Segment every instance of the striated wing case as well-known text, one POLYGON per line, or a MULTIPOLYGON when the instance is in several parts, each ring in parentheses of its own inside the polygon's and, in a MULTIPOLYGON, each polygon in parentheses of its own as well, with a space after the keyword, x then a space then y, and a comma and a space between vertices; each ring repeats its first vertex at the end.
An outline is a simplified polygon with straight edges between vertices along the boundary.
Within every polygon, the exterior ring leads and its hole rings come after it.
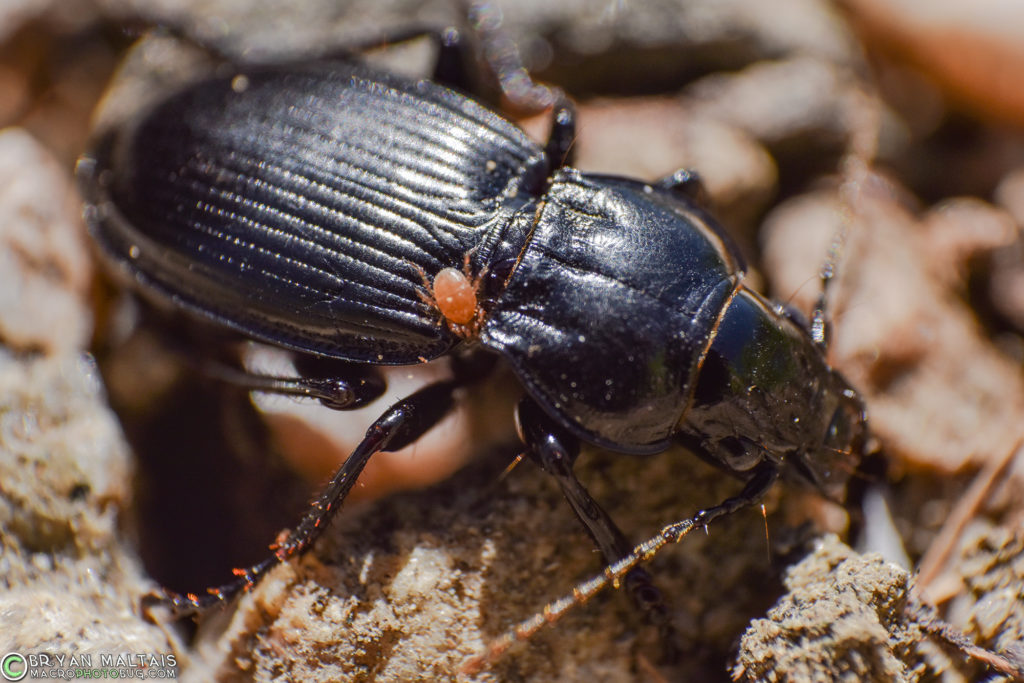
POLYGON ((516 126, 467 99, 429 81, 409 81, 344 63, 316 63, 301 67, 251 69, 193 84, 151 109, 132 126, 101 139, 94 154, 78 164, 90 228, 107 255, 145 290, 251 336, 295 349, 359 361, 402 364, 441 355, 456 341, 419 296, 422 270, 431 275, 444 267, 461 265, 465 252, 500 234, 516 210, 531 199, 523 188, 537 187, 545 169, 543 153, 516 126))

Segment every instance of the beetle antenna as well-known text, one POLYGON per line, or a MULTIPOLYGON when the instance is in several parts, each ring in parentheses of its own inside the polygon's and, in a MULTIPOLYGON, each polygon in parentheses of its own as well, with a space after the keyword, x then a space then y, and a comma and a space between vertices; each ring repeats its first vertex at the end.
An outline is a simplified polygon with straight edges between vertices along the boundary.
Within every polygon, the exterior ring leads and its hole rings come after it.
POLYGON ((826 311, 828 290, 835 277, 836 264, 846 239, 846 221, 844 220, 842 226, 836 234, 829 248, 828 256, 820 271, 821 291, 816 302, 811 321, 810 329, 812 338, 819 347, 827 349, 831 339, 831 324, 826 311))
POLYGON ((877 151, 881 117, 878 99, 860 90, 858 100, 852 110, 855 117, 845 155, 842 160, 840 174, 842 179, 839 190, 842 213, 840 227, 831 243, 826 261, 820 273, 822 287, 812 316, 811 329, 812 338, 819 347, 827 349, 831 336, 831 327, 826 310, 826 301, 830 287, 834 281, 837 263, 842 253, 850 226, 856 213, 861 191, 869 179, 871 162, 877 151))

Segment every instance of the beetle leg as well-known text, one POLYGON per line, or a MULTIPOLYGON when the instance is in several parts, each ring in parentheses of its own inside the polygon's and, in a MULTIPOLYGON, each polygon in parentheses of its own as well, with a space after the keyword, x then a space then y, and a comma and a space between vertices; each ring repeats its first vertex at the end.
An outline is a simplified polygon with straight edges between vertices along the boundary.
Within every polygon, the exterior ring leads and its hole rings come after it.
POLYGON ((200 369, 205 375, 230 384, 245 390, 316 399, 326 406, 336 410, 347 410, 361 407, 379 397, 385 391, 386 383, 379 370, 373 367, 339 361, 328 361, 305 356, 296 356, 295 361, 299 368, 300 376, 290 377, 267 375, 242 370, 220 361, 209 359, 196 360, 200 369))
POLYGON ((467 93, 472 93, 478 89, 474 87, 473 63, 472 54, 465 38, 460 30, 453 26, 441 28, 419 25, 391 31, 384 35, 377 36, 365 41, 348 45, 337 56, 347 58, 372 50, 422 39, 430 40, 436 45, 437 53, 431 80, 446 86, 458 89, 467 93))
POLYGON ((575 107, 565 94, 560 91, 556 91, 552 114, 552 124, 548 139, 545 146, 545 153, 547 157, 549 166, 549 175, 556 169, 573 163, 574 157, 573 144, 576 138, 576 114, 575 107))
POLYGON ((577 438, 552 422, 531 399, 525 398, 519 402, 517 414, 520 435, 534 460, 549 474, 555 477, 565 496, 608 562, 615 562, 632 547, 621 532, 607 514, 589 494, 573 473, 572 466, 579 454, 580 446, 577 438))
MULTIPOLYGON (((591 496, 574 474, 572 466, 579 453, 579 440, 557 425, 529 398, 524 398, 518 405, 517 418, 520 435, 534 460, 548 473, 555 477, 565 497, 610 566, 630 554, 633 546, 611 518, 591 496)), ((654 585, 648 572, 643 567, 634 567, 621 578, 634 604, 644 612, 649 622, 657 626, 665 644, 667 658, 674 656, 674 629, 660 592, 654 585)))
POLYGON ((690 169, 679 169, 673 173, 658 180, 655 184, 658 187, 669 190, 682 195, 700 204, 704 204, 706 200, 706 189, 700 176, 697 172, 690 169))
POLYGON ((440 31, 436 31, 431 34, 437 45, 438 50, 433 73, 433 81, 471 94, 475 89, 470 69, 471 60, 465 39, 455 27, 449 27, 440 31))
MULTIPOLYGON (((534 81, 524 63, 518 46, 500 27, 500 20, 493 16, 494 9, 484 2, 470 2, 468 9, 468 20, 480 43, 480 51, 502 94, 514 108, 529 112, 539 112, 552 107, 552 126, 545 149, 549 163, 549 172, 573 162, 572 146, 576 137, 576 114, 574 105, 560 89, 534 81)), ((399 43, 422 37, 434 40, 438 49, 433 76, 435 82, 472 94, 480 90, 474 82, 472 52, 463 32, 452 26, 439 30, 412 29, 392 35, 376 44, 399 43)), ((366 44, 362 49, 370 48, 372 44, 366 44)))
POLYGON ((363 43, 347 46, 345 54, 349 56, 377 48, 424 39, 430 40, 435 44, 437 51, 431 80, 443 85, 469 93, 475 91, 472 54, 463 33, 456 27, 452 26, 441 28, 434 27, 415 26, 402 30, 392 31, 385 35, 363 43))
POLYGON ((463 673, 476 673, 496 660, 517 642, 527 640, 544 627, 555 623, 574 607, 585 603, 608 586, 617 586, 626 582, 628 575, 636 569, 640 563, 649 560, 666 545, 678 542, 694 530, 706 527, 713 521, 759 502, 779 477, 779 464, 766 460, 755 467, 742 492, 713 507, 702 510, 692 517, 666 526, 656 535, 637 545, 617 561, 605 568, 603 572, 574 586, 571 593, 546 605, 542 611, 519 623, 491 642, 483 652, 467 660, 462 667, 463 673))
POLYGON ((378 452, 398 450, 417 440, 446 416, 454 404, 454 391, 465 383, 458 380, 448 380, 429 385, 395 404, 371 425, 364 438, 313 503, 296 528, 274 544, 274 554, 251 567, 233 570, 237 579, 218 587, 207 589, 206 594, 179 594, 168 591, 147 597, 143 608, 162 603, 168 604, 177 617, 197 613, 218 604, 223 604, 251 588, 274 567, 307 550, 323 532, 341 506, 369 459, 378 452))
POLYGON ((229 384, 242 390, 316 399, 329 408, 340 410, 357 409, 378 398, 386 388, 386 383, 378 367, 335 359, 299 354, 292 356, 299 376, 278 376, 252 372, 241 367, 237 354, 231 351, 235 337, 216 334, 214 330, 204 325, 197 325, 176 317, 169 318, 157 315, 147 318, 147 323, 163 331, 165 348, 194 370, 211 379, 229 384))
POLYGON ((811 320, 810 327, 812 339, 823 351, 828 349, 831 337, 831 322, 827 313, 828 293, 835 277, 836 265, 841 255, 846 238, 847 225, 844 221, 829 247, 828 257, 820 272, 821 291, 816 301, 811 320))

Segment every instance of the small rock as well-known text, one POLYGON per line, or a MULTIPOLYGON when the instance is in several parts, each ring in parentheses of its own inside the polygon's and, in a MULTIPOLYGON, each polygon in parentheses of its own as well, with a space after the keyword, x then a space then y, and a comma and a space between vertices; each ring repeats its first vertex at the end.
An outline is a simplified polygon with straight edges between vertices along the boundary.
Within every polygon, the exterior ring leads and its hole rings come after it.
POLYGON ((84 348, 91 334, 92 320, 88 304, 88 295, 92 274, 92 264, 84 238, 78 197, 71 189, 68 175, 43 147, 24 131, 13 128, 0 131, 0 271, 3 275, 3 285, 0 289, 0 342, 20 351, 40 351, 53 354, 84 348))
POLYGON ((789 592, 769 610, 765 619, 756 619, 742 637, 739 654, 732 675, 734 681, 785 681, 808 680, 875 681, 917 681, 922 673, 916 645, 925 634, 903 614, 910 583, 909 573, 874 554, 858 555, 830 534, 817 542, 814 552, 786 573, 785 584, 789 592))
POLYGON ((87 357, 70 354, 28 361, 17 360, 7 352, 0 352, 0 529, 4 550, 0 563, 0 610, 5 626, 0 632, 0 651, 26 655, 41 652, 94 655, 130 653, 169 654, 173 650, 164 630, 143 620, 138 610, 139 597, 152 587, 121 531, 124 511, 129 507, 131 467, 130 456, 115 418, 105 406, 97 372, 87 357))

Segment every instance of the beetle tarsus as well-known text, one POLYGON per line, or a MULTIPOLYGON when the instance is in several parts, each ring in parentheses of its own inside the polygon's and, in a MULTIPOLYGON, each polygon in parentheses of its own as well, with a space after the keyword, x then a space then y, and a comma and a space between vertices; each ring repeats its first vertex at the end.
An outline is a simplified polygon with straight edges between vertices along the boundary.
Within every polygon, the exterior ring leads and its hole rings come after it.
POLYGON ((625 556, 605 568, 603 572, 574 586, 570 594, 546 605, 541 612, 522 621, 491 642, 483 652, 467 660, 460 669, 465 673, 479 672, 495 661, 517 642, 527 640, 544 627, 557 621, 574 607, 584 604, 609 585, 616 587, 628 582, 627 576, 642 562, 648 561, 663 547, 679 541, 695 529, 704 527, 713 521, 759 502, 779 477, 779 464, 766 459, 756 467, 741 493, 713 507, 702 510, 692 517, 666 526, 656 535, 638 544, 625 556))
POLYGON ((294 530, 279 545, 273 554, 252 567, 234 570, 237 579, 218 587, 209 589, 202 595, 166 592, 155 600, 167 604, 175 615, 180 617, 202 612, 218 604, 226 604, 242 592, 246 592, 262 579, 272 568, 307 550, 323 532, 344 501, 369 459, 378 452, 399 450, 416 440, 444 418, 454 405, 454 392, 464 383, 456 380, 448 380, 429 385, 395 404, 371 425, 362 441, 329 482, 294 530))

